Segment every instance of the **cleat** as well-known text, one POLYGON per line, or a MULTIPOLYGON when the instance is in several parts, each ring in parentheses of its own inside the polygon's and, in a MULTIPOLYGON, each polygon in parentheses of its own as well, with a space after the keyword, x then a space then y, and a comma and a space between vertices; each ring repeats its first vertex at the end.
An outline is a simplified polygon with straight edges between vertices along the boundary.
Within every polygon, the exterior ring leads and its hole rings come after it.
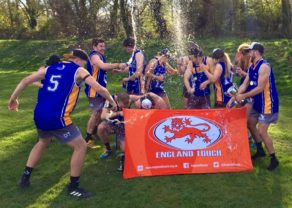
POLYGON ((87 198, 92 196, 93 194, 90 192, 88 192, 81 188, 72 188, 68 187, 67 194, 72 197, 75 198, 87 198))
POLYGON ((95 140, 90 140, 87 142, 87 146, 92 149, 98 149, 102 147, 100 145, 96 145, 94 141, 95 140))
POLYGON ((105 159, 109 157, 112 153, 112 150, 106 150, 105 152, 101 154, 99 158, 101 159, 105 159))

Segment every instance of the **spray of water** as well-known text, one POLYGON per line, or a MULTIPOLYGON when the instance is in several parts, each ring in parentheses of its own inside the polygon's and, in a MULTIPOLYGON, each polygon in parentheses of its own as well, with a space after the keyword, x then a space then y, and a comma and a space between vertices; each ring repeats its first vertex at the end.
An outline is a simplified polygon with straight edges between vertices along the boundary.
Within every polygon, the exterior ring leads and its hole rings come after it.
POLYGON ((173 27, 174 34, 175 52, 177 56, 185 55, 184 54, 186 49, 186 45, 184 40, 186 36, 185 34, 185 30, 184 26, 185 24, 185 20, 181 6, 181 4, 179 0, 172 0, 172 9, 173 27))
POLYGON ((133 35, 136 42, 137 42, 137 28, 136 21, 135 19, 137 15, 136 16, 137 6, 137 1, 139 0, 132 0, 131 3, 131 19, 133 31, 133 35))

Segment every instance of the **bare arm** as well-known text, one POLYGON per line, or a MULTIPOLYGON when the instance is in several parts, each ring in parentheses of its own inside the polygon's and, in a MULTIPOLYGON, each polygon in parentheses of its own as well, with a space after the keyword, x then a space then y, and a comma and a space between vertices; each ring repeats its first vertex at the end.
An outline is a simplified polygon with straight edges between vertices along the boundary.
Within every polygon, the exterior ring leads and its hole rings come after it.
POLYGON ((136 67, 136 72, 131 76, 126 79, 128 79, 127 81, 131 80, 135 80, 137 78, 142 74, 143 68, 144 57, 141 52, 140 52, 136 54, 135 57, 137 65, 136 64, 137 69, 136 67))
POLYGON ((258 83, 257 87, 256 87, 252 90, 246 93, 242 94, 238 94, 236 97, 237 100, 242 100, 249 97, 252 97, 264 91, 264 89, 269 79, 270 71, 271 71, 270 67, 266 64, 264 64, 260 67, 259 72, 258 79, 258 83))
POLYGON ((112 97, 106 88, 105 88, 98 83, 96 81, 88 72, 87 70, 82 67, 79 67, 75 78, 77 82, 81 82, 87 75, 87 78, 85 79, 85 83, 92 87, 95 91, 107 100, 109 101, 109 102, 113 107, 114 110, 115 108, 116 110, 117 106, 112 97), (89 75, 91 76, 88 76, 89 75))
POLYGON ((117 63, 112 63, 114 64, 108 63, 104 63, 100 58, 98 55, 94 55, 91 57, 91 61, 93 65, 97 66, 97 67, 102 69, 106 71, 116 68, 119 68, 119 65, 121 64, 117 63))
POLYGON ((210 81, 210 82, 214 83, 218 80, 221 75, 223 70, 222 69, 221 65, 217 64, 214 70, 214 74, 211 73, 207 70, 203 69, 204 71, 204 72, 210 81))
POLYGON ((123 112, 121 111, 119 111, 115 112, 107 108, 103 108, 102 110, 101 117, 102 120, 107 120, 112 119, 119 116, 123 116, 123 112))
POLYGON ((189 94, 190 92, 190 94, 193 93, 195 89, 192 88, 192 86, 190 86, 189 80, 192 74, 192 67, 193 69, 192 61, 189 61, 189 63, 186 70, 184 74, 184 84, 189 94))
POLYGON ((245 92, 249 84, 249 76, 247 75, 244 80, 243 82, 240 86, 238 90, 238 94, 241 94, 245 92))
POLYGON ((159 96, 151 92, 146 94, 149 94, 154 101, 155 103, 155 109, 168 109, 168 107, 164 100, 159 96))
POLYGON ((18 96, 24 91, 26 87, 34 82, 44 79, 46 72, 47 68, 45 68, 41 67, 38 71, 35 72, 21 80, 15 89, 11 96, 9 101, 8 108, 9 110, 13 110, 17 111, 18 109, 18 96))
POLYGON ((166 68, 168 73, 172 75, 174 75, 178 74, 178 70, 174 69, 167 61, 166 64, 166 68))

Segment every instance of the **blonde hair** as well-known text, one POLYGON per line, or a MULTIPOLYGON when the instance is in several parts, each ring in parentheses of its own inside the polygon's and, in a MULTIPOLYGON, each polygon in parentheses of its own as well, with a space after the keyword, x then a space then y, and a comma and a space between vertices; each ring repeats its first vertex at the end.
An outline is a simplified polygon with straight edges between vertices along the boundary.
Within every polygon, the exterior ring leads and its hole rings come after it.
POLYGON ((243 44, 239 45, 238 49, 237 47, 237 52, 245 52, 243 51, 249 49, 249 44, 245 43, 241 43, 243 44))
POLYGON ((224 52, 224 54, 223 58, 222 58, 225 64, 225 78, 228 78, 230 75, 232 64, 230 58, 228 54, 224 52))
POLYGON ((244 43, 240 45, 237 50, 237 53, 241 53, 243 56, 243 57, 237 64, 242 70, 246 72, 247 71, 250 64, 250 57, 248 52, 247 51, 248 47, 249 49, 249 44, 245 43, 244 43))

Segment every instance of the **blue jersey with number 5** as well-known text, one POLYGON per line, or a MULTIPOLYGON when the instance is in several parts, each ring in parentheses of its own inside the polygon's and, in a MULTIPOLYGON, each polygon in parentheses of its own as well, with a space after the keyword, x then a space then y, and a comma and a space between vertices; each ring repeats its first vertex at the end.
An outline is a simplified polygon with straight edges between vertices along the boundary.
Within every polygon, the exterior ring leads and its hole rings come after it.
POLYGON ((80 90, 80 86, 75 82, 75 75, 79 66, 74 63, 70 62, 62 62, 60 63, 51 65, 47 70, 44 81, 42 80, 43 87, 39 89, 37 101, 34 113, 34 117, 35 123, 37 128, 43 130, 51 130, 60 129, 73 123, 70 117, 71 113, 74 109, 78 99, 80 90))

